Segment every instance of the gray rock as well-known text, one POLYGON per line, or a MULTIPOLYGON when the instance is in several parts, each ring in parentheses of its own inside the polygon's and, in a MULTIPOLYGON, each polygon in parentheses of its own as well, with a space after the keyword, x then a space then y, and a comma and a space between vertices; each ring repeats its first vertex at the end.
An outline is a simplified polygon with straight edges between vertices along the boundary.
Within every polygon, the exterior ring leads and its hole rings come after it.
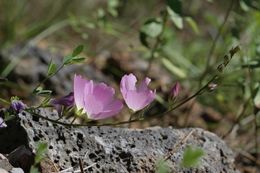
POLYGON ((20 168, 15 168, 10 164, 8 160, 4 155, 0 154, 0 173, 8 173, 9 170, 10 172, 11 173, 24 173, 24 171, 20 168))
POLYGON ((4 169, 0 168, 0 173, 7 173, 9 172, 4 169))
POLYGON ((8 160, 4 155, 0 154, 0 173, 4 172, 5 170, 7 172, 11 170, 12 169, 12 165, 10 164, 8 160))
MULTIPOLYGON (((183 138, 192 131, 194 131, 187 139, 184 144, 178 147, 177 151, 172 154, 167 162, 172 172, 182 172, 191 173, 195 172, 204 173, 217 173, 222 172, 233 173, 240 172, 235 168, 234 161, 234 156, 232 152, 222 140, 213 133, 197 128, 176 129, 155 127, 147 129, 134 129, 107 127, 81 127, 77 128, 73 127, 69 128, 64 126, 58 125, 42 119, 33 118, 29 113, 23 112, 18 116, 21 118, 20 123, 27 135, 28 142, 28 146, 34 153, 38 142, 48 142, 48 158, 58 165, 61 170, 67 169, 68 171, 79 170, 79 159, 81 159, 86 172, 155 172, 155 163, 160 159, 168 155, 183 138), (182 157, 184 150, 187 145, 196 147, 200 147, 204 150, 205 154, 197 168, 184 168, 180 167, 182 157)), ((46 109, 42 109, 39 113, 44 116, 47 116, 54 119, 57 118, 57 114, 46 109)))
POLYGON ((24 173, 24 171, 20 168, 14 168, 9 172, 12 173, 24 173))

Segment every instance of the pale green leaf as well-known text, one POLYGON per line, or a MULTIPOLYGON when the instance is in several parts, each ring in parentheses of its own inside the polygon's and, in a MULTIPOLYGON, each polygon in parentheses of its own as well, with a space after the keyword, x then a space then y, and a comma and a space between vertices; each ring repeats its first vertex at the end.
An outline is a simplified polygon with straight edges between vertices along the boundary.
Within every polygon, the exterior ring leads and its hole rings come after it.
POLYGON ((201 158, 204 154, 204 151, 200 148, 193 148, 189 146, 185 149, 183 156, 182 163, 180 164, 184 167, 188 168, 192 167, 196 167, 198 165, 201 158))
POLYGON ((47 143, 38 143, 38 144, 35 157, 35 164, 36 164, 40 163, 43 158, 44 158, 47 151, 47 145, 48 147, 47 143))
POLYGON ((55 64, 51 62, 50 63, 48 67, 48 70, 47 75, 49 76, 55 73, 57 69, 57 68, 56 64, 55 64))
POLYGON ((40 173, 38 169, 39 168, 34 167, 36 166, 31 166, 30 171, 30 173, 40 173))
POLYGON ((176 66, 169 60, 165 58, 162 58, 161 60, 164 66, 171 72, 180 78, 186 78, 187 76, 186 72, 176 66))
POLYGON ((73 50, 72 57, 74 57, 78 55, 83 51, 84 47, 83 45, 80 45, 78 46, 73 50))
POLYGON ((185 17, 185 20, 190 26, 195 33, 198 34, 200 33, 197 23, 190 17, 185 17))
POLYGON ((172 8, 167 7, 167 11, 170 17, 170 18, 175 25, 178 29, 183 29, 183 19, 180 15, 176 13, 172 10, 170 9, 172 8))
POLYGON ((167 4, 171 10, 180 15, 182 14, 182 4, 181 0, 167 0, 167 2, 166 0, 167 4))
POLYGON ((260 88, 259 86, 256 94, 254 98, 254 104, 256 107, 260 109, 260 88))
POLYGON ((66 65, 70 63, 73 57, 72 55, 68 55, 63 58, 63 63, 66 65))
POLYGON ((156 163, 156 171, 154 172, 159 173, 170 173, 170 169, 168 165, 167 166, 167 162, 161 159, 162 160, 158 160, 156 163))
POLYGON ((153 18, 148 20, 143 24, 143 26, 141 28, 141 32, 145 34, 147 36, 154 38, 160 35, 162 31, 162 27, 163 28, 161 20, 153 18))

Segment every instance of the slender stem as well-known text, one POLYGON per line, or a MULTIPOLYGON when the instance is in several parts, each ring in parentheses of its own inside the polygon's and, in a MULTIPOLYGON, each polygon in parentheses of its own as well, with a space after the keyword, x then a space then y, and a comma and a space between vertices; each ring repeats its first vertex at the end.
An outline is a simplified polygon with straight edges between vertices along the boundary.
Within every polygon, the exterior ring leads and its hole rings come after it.
MULTIPOLYGON (((59 120, 61 119, 56 120, 46 117, 34 112, 35 109, 27 109, 24 111, 26 111, 30 113, 34 116, 44 119, 53 123, 63 125, 68 127, 72 127, 91 126, 112 126, 125 124, 129 124, 135 122, 142 121, 146 120, 145 119, 144 117, 140 117, 133 119, 132 119, 125 121, 113 123, 110 123, 96 124, 96 122, 89 122, 82 124, 73 124, 60 121, 59 120)), ((175 106, 166 111, 156 115, 157 116, 150 116, 146 118, 147 119, 149 119, 154 118, 159 116, 161 117, 174 110, 181 106, 192 99, 201 94, 207 89, 209 84, 215 80, 218 76, 219 75, 215 75, 211 80, 200 89, 194 94, 186 99, 185 99, 179 103, 175 106)))
POLYGON ((179 141, 167 155, 164 159, 164 161, 165 161, 169 160, 174 153, 176 153, 179 148, 184 145, 184 144, 193 133, 194 133, 195 129, 193 129, 179 141))
POLYGON ((46 117, 34 112, 32 109, 27 109, 26 111, 33 115, 34 116, 41 118, 56 124, 62 125, 68 127, 75 127, 92 126, 110 126, 126 124, 139 121, 142 121, 142 119, 134 119, 130 121, 125 121, 113 123, 106 123, 100 124, 96 124, 96 122, 89 122, 82 124, 73 124, 60 121, 59 121, 46 117))
POLYGON ((243 102, 242 110, 239 112, 235 121, 231 127, 222 137, 224 139, 232 132, 235 126, 239 123, 245 112, 247 108, 247 106, 248 106, 250 102, 250 97, 248 100, 247 98, 247 102, 246 100, 244 104, 243 102))
POLYGON ((73 119, 70 123, 71 124, 73 124, 77 118, 75 115, 73 119))
MULTIPOLYGON (((213 76, 215 77, 211 77, 213 78, 209 81, 201 88, 195 93, 189 97, 185 99, 179 103, 175 106, 168 110, 160 114, 158 114, 156 115, 160 117, 178 108, 187 102, 191 100, 197 96, 202 94, 207 88, 208 90, 208 85, 218 78, 218 75, 213 76)), ((152 117, 154 116, 149 116, 152 117)))
POLYGON ((254 131, 255 129, 255 135, 254 133, 255 137, 255 153, 256 157, 255 161, 255 165, 257 165, 257 162, 259 158, 259 152, 258 154, 259 146, 258 148, 259 144, 258 142, 259 136, 258 135, 258 131, 259 125, 258 127, 257 117, 258 113, 254 113, 254 115, 255 121, 254 119, 255 127, 254 131))
POLYGON ((162 30, 160 34, 156 37, 155 43, 151 50, 151 53, 148 66, 145 73, 145 76, 147 76, 150 70, 155 57, 155 54, 157 50, 160 45, 161 41, 161 38, 163 34, 166 27, 167 20, 168 18, 168 14, 166 10, 165 9, 163 16, 162 26, 162 30))
POLYGON ((202 75, 201 74, 200 84, 205 77, 209 69, 211 62, 212 56, 215 50, 217 42, 220 36, 225 24, 226 24, 227 20, 229 17, 234 4, 234 1, 236 0, 231 0, 230 4, 226 12, 224 19, 222 23, 218 29, 217 33, 213 41, 207 57, 207 60, 205 69, 202 75))
POLYGON ((39 87, 43 84, 48 80, 58 73, 65 65, 64 66, 64 62, 54 73, 48 76, 37 85, 33 90, 33 92, 39 87))

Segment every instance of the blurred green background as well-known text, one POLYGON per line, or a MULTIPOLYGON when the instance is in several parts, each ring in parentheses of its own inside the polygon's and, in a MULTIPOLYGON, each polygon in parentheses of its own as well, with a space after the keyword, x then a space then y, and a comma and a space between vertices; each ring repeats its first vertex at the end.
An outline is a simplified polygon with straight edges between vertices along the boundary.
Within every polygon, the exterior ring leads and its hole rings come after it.
MULTIPOLYGON (((169 88, 175 81, 180 81, 183 89, 180 97, 184 98, 197 90, 211 78, 216 72, 218 65, 224 61, 223 57, 232 47, 239 46, 241 50, 235 55, 222 74, 216 90, 205 93, 177 113, 183 114, 182 120, 176 122, 180 127, 189 126, 201 126, 200 118, 207 124, 202 126, 223 136, 231 128, 233 133, 228 133, 228 143, 239 151, 243 149, 244 154, 239 153, 237 157, 243 171, 252 169, 259 163, 259 147, 258 142, 260 98, 260 77, 259 73, 260 61, 260 0, 194 0, 190 1, 168 0, 94 0, 46 0, 42 1, 32 0, 0 0, 0 51, 3 52, 11 49, 18 45, 22 45, 24 53, 29 46, 36 46, 54 52, 66 54, 79 44, 83 44, 85 48, 84 52, 98 68, 100 62, 96 58, 108 51, 120 65, 123 71, 108 66, 108 73, 118 78, 124 72, 133 72, 143 77, 147 75, 160 82, 154 84, 163 99, 169 88), (197 102, 200 106, 199 112, 205 111, 207 115, 194 116, 198 111, 196 107, 197 102), (212 114, 206 110, 215 110, 212 114), (135 62, 140 65, 135 67, 135 62), (143 67, 141 62, 145 62, 143 67)), ((8 77, 16 66, 15 62, 11 61, 7 65, 0 67, 1 77, 8 77)))

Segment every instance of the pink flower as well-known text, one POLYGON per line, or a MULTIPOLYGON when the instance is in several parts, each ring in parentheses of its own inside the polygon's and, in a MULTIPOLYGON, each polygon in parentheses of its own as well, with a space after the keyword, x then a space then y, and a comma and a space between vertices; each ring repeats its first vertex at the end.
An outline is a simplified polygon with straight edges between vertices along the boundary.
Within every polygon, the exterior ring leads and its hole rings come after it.
POLYGON ((69 94, 61 98, 57 99, 55 99, 51 100, 51 105, 53 105, 55 107, 59 114, 63 113, 62 112, 62 107, 72 107, 74 104, 74 94, 75 93, 71 92, 69 94))
POLYGON ((151 79, 149 78, 145 78, 145 80, 141 82, 139 86, 136 86, 137 79, 132 73, 128 75, 124 75, 121 80, 120 87, 121 92, 126 103, 128 107, 134 111, 137 111, 142 109, 152 102, 154 100, 155 96, 155 90, 153 91, 148 88, 148 84, 150 83, 151 79))
POLYGON ((93 120, 103 119, 114 116, 114 115, 119 113, 123 106, 122 102, 118 99, 114 99, 115 91, 112 87, 110 87, 103 83, 95 83, 91 80, 88 80, 84 79, 79 75, 75 75, 74 78, 74 98, 76 106, 78 110, 82 110, 82 113, 86 113, 89 119, 95 119, 93 120))
POLYGON ((180 82, 176 82, 174 86, 172 88, 170 92, 170 98, 173 99, 177 97, 178 96, 181 89, 181 87, 179 83, 180 82))

